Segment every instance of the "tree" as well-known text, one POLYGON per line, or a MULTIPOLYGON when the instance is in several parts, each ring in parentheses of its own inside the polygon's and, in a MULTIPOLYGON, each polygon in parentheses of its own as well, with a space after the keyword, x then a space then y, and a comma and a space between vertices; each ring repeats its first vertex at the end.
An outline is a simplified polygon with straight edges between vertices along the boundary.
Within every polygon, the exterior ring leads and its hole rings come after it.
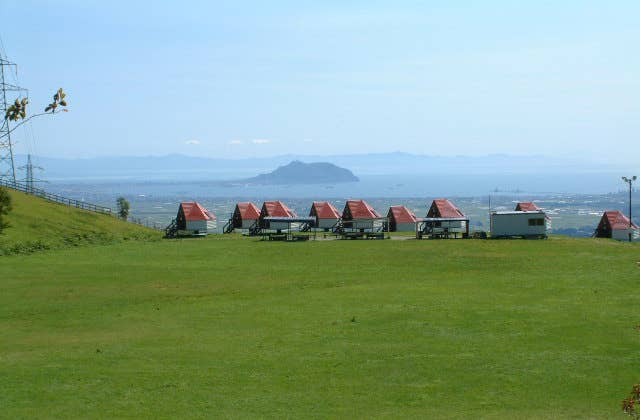
POLYGON ((4 229, 4 228, 8 227, 8 223, 3 220, 3 216, 7 215, 12 209, 11 201, 11 197, 6 189, 0 187, 0 234, 4 229))
POLYGON ((130 204, 124 197, 120 197, 117 199, 118 215, 122 220, 127 220, 129 213, 130 208, 130 204))
POLYGON ((5 128, 9 121, 17 123, 10 130, 6 130, 0 137, 0 139, 9 135, 18 128, 33 118, 43 115, 54 114, 61 112, 67 112, 66 105, 67 107, 66 94, 60 87, 53 96, 53 102, 48 105, 42 113, 35 114, 27 117, 27 106, 29 102, 28 98, 16 99, 14 103, 8 107, 5 113, 4 120, 2 124, 2 128, 5 128))

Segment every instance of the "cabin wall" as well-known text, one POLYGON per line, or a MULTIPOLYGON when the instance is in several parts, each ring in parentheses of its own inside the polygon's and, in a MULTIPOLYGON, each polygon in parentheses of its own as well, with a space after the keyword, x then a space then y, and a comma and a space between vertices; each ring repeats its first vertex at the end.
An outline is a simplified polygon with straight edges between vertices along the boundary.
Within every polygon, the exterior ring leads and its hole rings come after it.
POLYGON ((329 219, 327 218, 323 218, 321 219, 317 219, 317 228, 328 229, 332 228, 338 221, 340 219, 334 218, 329 219))
POLYGON ((371 230, 380 228, 384 225, 382 220, 366 219, 353 219, 351 220, 343 220, 346 229, 358 229, 371 230))
POLYGON ((544 215, 539 213, 524 213, 520 214, 491 214, 491 234, 494 237, 509 236, 541 236, 547 234, 547 221, 544 215), (530 219, 543 219, 543 224, 531 226, 529 224, 530 219))
POLYGON ((632 236, 632 241, 638 241, 640 240, 639 233, 637 229, 625 229, 621 230, 613 230, 612 233, 611 238, 616 240, 623 241, 628 241, 629 239, 629 232, 631 232, 632 236))
POLYGON ((398 232, 415 232, 416 228, 416 224, 414 223, 396 223, 395 226, 395 231, 398 232))
POLYGON ((240 229, 248 229, 255 224, 256 220, 252 219, 243 219, 240 227, 242 228, 240 229))
POLYGON ((442 227, 446 227, 451 231, 466 231, 466 221, 448 221, 442 223, 442 227))
POLYGON ((293 223, 272 221, 273 222, 264 222, 266 226, 265 227, 266 229, 273 230, 288 230, 290 226, 292 230, 296 230, 300 228, 300 223, 293 223))
POLYGON ((208 229, 207 222, 207 220, 198 220, 194 221, 186 221, 186 230, 201 233, 207 233, 208 229))
POLYGON ((439 221, 434 221, 426 222, 426 227, 430 229, 431 234, 441 235, 444 234, 467 234, 467 222, 455 220, 442 219, 439 221))

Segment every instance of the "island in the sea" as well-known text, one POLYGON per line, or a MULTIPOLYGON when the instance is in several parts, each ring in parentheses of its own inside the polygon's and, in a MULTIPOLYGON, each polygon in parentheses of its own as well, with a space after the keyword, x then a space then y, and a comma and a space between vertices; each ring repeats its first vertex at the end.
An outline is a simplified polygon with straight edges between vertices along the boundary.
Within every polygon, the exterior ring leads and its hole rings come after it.
POLYGON ((352 182, 358 182, 359 178, 354 175, 350 170, 339 167, 331 163, 325 162, 306 163, 295 160, 286 165, 281 166, 269 173, 263 174, 242 181, 250 184, 267 185, 300 184, 330 184, 352 182))

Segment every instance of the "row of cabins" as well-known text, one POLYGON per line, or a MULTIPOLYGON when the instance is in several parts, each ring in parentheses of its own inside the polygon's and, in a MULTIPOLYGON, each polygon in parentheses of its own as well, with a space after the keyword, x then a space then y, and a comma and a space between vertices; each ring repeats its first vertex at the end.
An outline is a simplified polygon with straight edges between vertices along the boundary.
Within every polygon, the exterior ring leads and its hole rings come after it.
MULTIPOLYGON (((313 202, 308 217, 299 217, 281 201, 265 201, 261 208, 250 202, 237 203, 231 218, 224 228, 224 232, 230 232, 234 230, 291 230, 293 225, 298 230, 342 231, 347 230, 355 232, 415 232, 417 238, 464 238, 469 236, 469 218, 448 199, 437 199, 432 202, 425 218, 419 218, 407 207, 399 205, 390 207, 386 216, 382 216, 364 200, 348 200, 342 212, 338 211, 330 202, 324 201, 313 202)), ((546 213, 532 202, 523 202, 517 204, 513 211, 492 211, 490 215, 490 228, 491 236, 496 238, 521 237, 546 237, 550 224, 550 220, 546 213)), ((198 235, 202 235, 216 230, 216 216, 196 202, 185 202, 180 204, 176 221, 177 229, 198 235)), ((621 240, 640 240, 639 228, 619 211, 605 211, 594 234, 595 237, 610 238, 621 240)))
POLYGON ((306 224, 311 228, 329 231, 341 225, 355 229, 375 229, 377 221, 386 219, 381 216, 367 203, 363 200, 348 200, 341 214, 330 202, 313 202, 308 217, 300 217, 283 203, 279 201, 268 201, 264 202, 261 209, 249 202, 237 203, 231 219, 225 228, 225 232, 229 232, 235 229, 247 230, 258 229, 266 229, 277 230, 289 229, 291 223, 306 224))
MULTIPOLYGON (((411 232, 415 231, 417 222, 425 220, 417 218, 411 210, 404 206, 391 206, 386 216, 382 216, 364 200, 348 200, 342 212, 338 211, 331 203, 324 201, 313 202, 308 216, 313 218, 313 227, 327 231, 341 225, 346 228, 360 230, 382 229, 387 222, 388 224, 387 231, 398 232, 406 231, 411 232)), ((237 203, 227 230, 240 229, 250 229, 257 226, 273 228, 274 222, 269 226, 260 220, 276 217, 289 218, 294 219, 298 216, 280 201, 267 201, 260 209, 252 203, 237 203)), ((434 201, 426 217, 444 219, 455 217, 467 219, 449 200, 440 199, 434 201)), ((468 226, 464 223, 451 224, 457 228, 464 228, 468 234, 468 226)))

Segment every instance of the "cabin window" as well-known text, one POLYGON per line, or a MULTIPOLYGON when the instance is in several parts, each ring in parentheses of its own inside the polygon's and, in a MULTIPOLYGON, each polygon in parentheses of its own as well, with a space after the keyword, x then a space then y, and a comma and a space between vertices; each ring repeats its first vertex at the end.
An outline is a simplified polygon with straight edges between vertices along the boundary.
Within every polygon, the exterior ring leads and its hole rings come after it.
POLYGON ((544 224, 544 219, 542 218, 538 218, 534 219, 529 219, 528 222, 529 226, 543 226, 544 224))

